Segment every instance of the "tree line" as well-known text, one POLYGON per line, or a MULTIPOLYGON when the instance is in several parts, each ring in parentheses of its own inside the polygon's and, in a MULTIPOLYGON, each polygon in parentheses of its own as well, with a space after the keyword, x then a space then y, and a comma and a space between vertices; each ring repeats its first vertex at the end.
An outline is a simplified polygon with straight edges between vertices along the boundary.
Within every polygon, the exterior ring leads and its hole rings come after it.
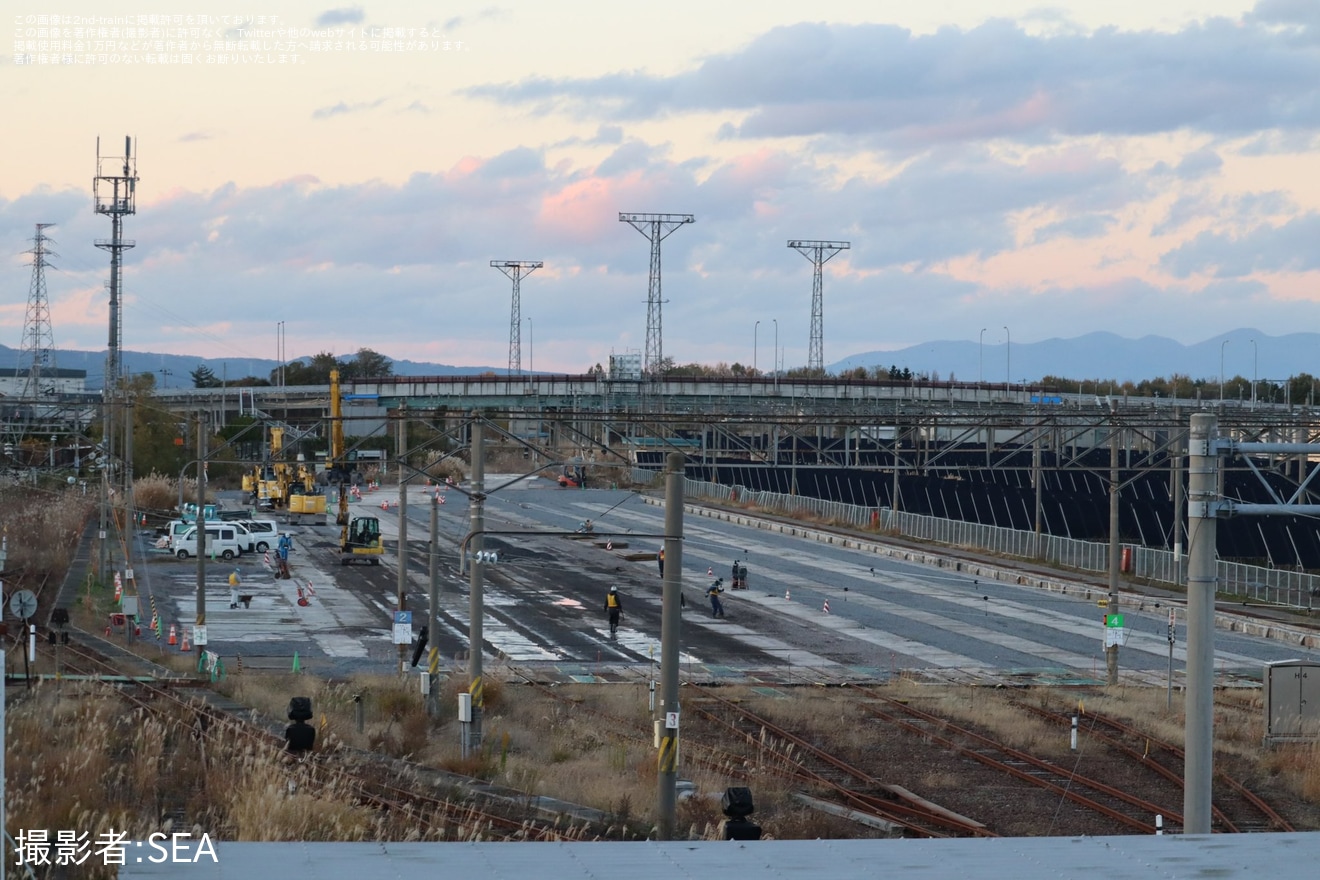
POLYGON ((195 388, 241 387, 263 387, 275 385, 325 385, 329 383, 331 370, 339 369, 341 382, 360 379, 387 377, 392 375, 392 361, 386 356, 368 348, 361 348, 354 356, 340 358, 328 352, 321 352, 306 360, 297 359, 272 370, 266 379, 251 376, 224 383, 212 369, 201 363, 189 374, 195 388))

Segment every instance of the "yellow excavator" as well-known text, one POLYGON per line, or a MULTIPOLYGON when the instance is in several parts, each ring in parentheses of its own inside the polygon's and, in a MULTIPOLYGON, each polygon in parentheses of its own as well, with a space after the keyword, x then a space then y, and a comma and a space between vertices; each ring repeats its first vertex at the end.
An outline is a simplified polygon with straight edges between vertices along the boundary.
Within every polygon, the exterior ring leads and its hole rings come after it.
POLYGON ((337 486, 338 498, 336 522, 340 527, 340 562, 345 566, 355 561, 365 561, 378 566, 383 553, 379 521, 376 517, 349 517, 349 496, 351 477, 351 469, 345 448, 343 427, 342 404, 338 370, 331 370, 330 375, 330 405, 331 409, 330 446, 325 477, 327 484, 337 486))
POLYGON ((312 474, 303 463, 298 463, 296 469, 283 459, 283 447, 284 427, 270 427, 270 454, 268 463, 258 466, 252 471, 243 475, 242 486, 245 492, 251 493, 252 504, 261 509, 286 509, 291 507, 291 498, 311 493, 314 480, 312 474))

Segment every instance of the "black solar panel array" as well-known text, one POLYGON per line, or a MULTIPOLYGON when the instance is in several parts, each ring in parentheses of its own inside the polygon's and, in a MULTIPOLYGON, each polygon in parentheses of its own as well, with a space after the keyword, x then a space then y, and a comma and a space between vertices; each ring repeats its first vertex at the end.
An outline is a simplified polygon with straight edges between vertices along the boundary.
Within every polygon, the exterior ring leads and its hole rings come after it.
MULTIPOLYGON (((1029 531, 1035 529, 1035 490, 1031 483, 1032 449, 993 453, 994 468, 987 468, 985 447, 931 447, 920 457, 912 449, 902 449, 899 485, 901 511, 1029 531), (914 461, 933 460, 936 466, 924 474, 911 472, 914 461)), ((715 459, 714 464, 688 466, 688 477, 764 491, 788 493, 870 507, 891 507, 893 453, 887 447, 844 450, 841 440, 823 444, 819 451, 799 438, 796 469, 791 466, 792 442, 781 443, 779 466, 749 465, 745 459, 715 459), (862 467, 842 467, 860 458, 862 467)), ((1107 541, 1109 514, 1109 450, 1099 447, 1060 463, 1054 453, 1042 452, 1042 530, 1048 534, 1090 541, 1107 541)), ((1320 569, 1320 519, 1299 515, 1222 519, 1216 534, 1220 558, 1291 568, 1320 569)), ((1124 542, 1171 549, 1174 515, 1167 458, 1134 453, 1120 470, 1119 532, 1124 542)), ((1275 502, 1253 473, 1229 467, 1225 475, 1225 496, 1247 503, 1275 502)), ((1292 496, 1298 486, 1292 479, 1258 466, 1275 492, 1284 500, 1292 496)), ((660 469, 665 452, 638 453, 641 465, 660 469)))

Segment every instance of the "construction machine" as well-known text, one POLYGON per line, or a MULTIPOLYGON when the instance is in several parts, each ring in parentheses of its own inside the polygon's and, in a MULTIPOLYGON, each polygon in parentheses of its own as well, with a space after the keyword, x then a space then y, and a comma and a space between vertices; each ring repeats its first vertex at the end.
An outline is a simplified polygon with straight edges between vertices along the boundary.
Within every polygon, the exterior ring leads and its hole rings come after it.
POLYGON ((259 508, 288 509, 292 496, 310 494, 314 483, 313 475, 303 463, 299 462, 296 468, 283 459, 283 441, 285 428, 280 427, 270 427, 269 458, 265 464, 259 465, 250 473, 244 475, 242 485, 244 490, 250 493, 253 504, 259 508))
POLYGON ((563 466, 561 473, 558 478, 558 483, 561 488, 576 488, 585 487, 586 480, 584 463, 581 458, 575 457, 563 466))
POLYGON ((337 486, 338 496, 336 523, 341 527, 340 544, 340 565, 347 565, 355 561, 365 561, 378 566, 383 553, 379 522, 376 517, 350 517, 349 502, 351 468, 345 447, 343 426, 342 403, 338 370, 331 370, 330 375, 330 405, 331 409, 330 446, 325 475, 327 484, 337 486))

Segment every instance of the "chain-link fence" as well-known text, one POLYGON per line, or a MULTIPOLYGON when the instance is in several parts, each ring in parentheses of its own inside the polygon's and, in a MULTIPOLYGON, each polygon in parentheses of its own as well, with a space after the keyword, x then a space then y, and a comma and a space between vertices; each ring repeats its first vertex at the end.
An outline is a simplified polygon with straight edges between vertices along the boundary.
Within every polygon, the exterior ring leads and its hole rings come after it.
MULTIPOLYGON (((949 546, 1038 561, 1080 571, 1107 573, 1109 569, 1109 545, 955 520, 866 507, 794 495, 760 491, 689 479, 685 481, 685 499, 708 500, 789 515, 806 515, 825 523, 858 528, 872 528, 878 531, 949 546)), ((1218 590, 1221 595, 1310 610, 1320 597, 1320 577, 1302 572, 1217 561, 1218 590)), ((1123 543, 1120 548, 1122 570, 1130 576, 1159 583, 1178 584, 1185 580, 1185 559, 1176 560, 1172 551, 1123 543)), ((656 472, 638 469, 640 475, 656 472)))

